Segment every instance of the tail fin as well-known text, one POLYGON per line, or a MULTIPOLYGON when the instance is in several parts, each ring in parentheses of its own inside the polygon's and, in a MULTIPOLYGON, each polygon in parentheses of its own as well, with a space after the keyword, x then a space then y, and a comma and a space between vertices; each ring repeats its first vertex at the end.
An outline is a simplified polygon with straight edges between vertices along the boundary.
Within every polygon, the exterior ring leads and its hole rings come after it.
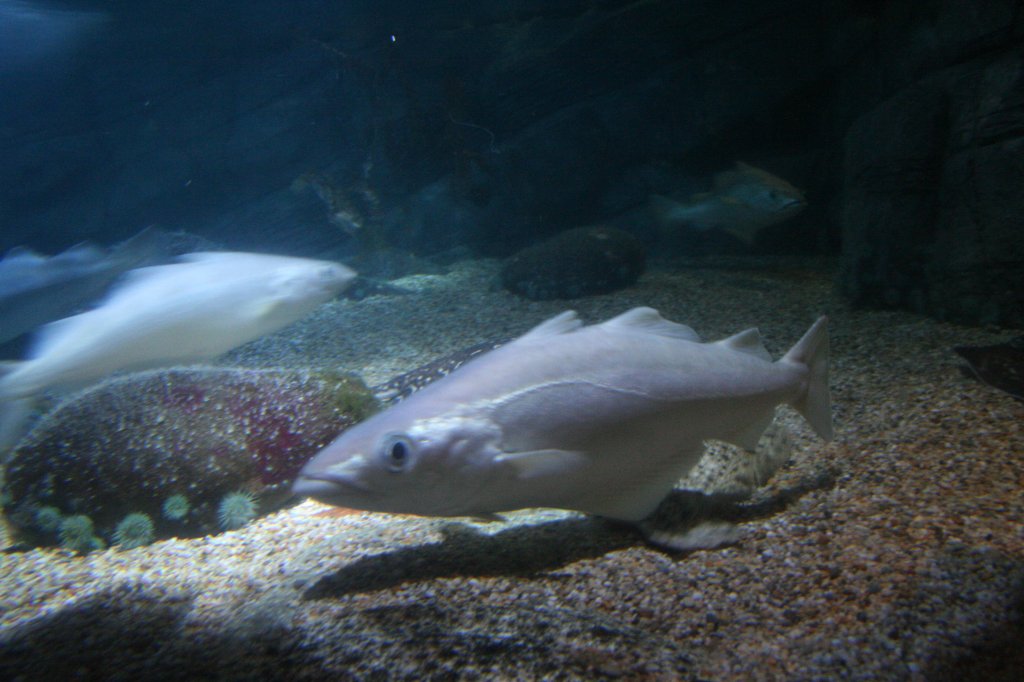
POLYGON ((792 402, 793 407, 807 420, 818 435, 827 441, 833 438, 830 394, 828 385, 829 363, 829 342, 827 328, 827 317, 821 316, 804 335, 786 354, 780 361, 805 366, 809 369, 809 377, 806 391, 792 402))
POLYGON ((37 405, 37 399, 33 397, 25 397, 20 394, 9 390, 4 381, 5 377, 24 363, 18 361, 2 361, 0 365, 0 463, 6 463, 14 447, 27 433, 30 429, 37 405))
POLYGON ((652 194, 649 198, 649 210, 653 218, 656 225, 663 229, 677 228, 686 221, 686 209, 684 205, 676 200, 662 195, 652 194))
POLYGON ((0 402, 0 463, 7 463, 15 447, 31 429, 37 408, 36 399, 32 398, 25 398, 6 402, 0 402))

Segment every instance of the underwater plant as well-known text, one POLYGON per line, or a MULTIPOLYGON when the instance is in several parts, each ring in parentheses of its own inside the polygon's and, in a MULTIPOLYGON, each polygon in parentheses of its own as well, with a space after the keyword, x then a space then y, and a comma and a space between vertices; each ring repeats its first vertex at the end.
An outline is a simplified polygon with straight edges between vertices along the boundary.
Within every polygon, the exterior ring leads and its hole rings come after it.
POLYGON ((244 491, 238 491, 226 494, 218 506, 218 520, 223 530, 231 530, 243 527, 255 518, 257 514, 257 507, 254 494, 244 491))
POLYGON ((146 513, 136 512, 127 515, 116 527, 114 533, 115 542, 124 549, 132 549, 150 544, 155 538, 155 530, 153 520, 146 513))
POLYGON ((182 494, 175 494, 168 497, 164 502, 162 506, 162 512, 164 517, 173 521, 178 521, 184 519, 187 515, 191 507, 187 497, 182 494))
POLYGON ((94 535, 94 528, 92 519, 85 515, 73 515, 63 519, 60 525, 59 532, 61 546, 76 552, 84 554, 96 549, 100 549, 104 547, 103 541, 94 535))

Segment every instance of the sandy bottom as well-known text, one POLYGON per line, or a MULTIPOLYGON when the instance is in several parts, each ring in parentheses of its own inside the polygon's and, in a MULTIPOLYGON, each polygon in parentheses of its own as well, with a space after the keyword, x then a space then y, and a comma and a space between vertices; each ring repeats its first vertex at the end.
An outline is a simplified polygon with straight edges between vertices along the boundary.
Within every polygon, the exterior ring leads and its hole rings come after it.
MULTIPOLYGON (((679 555, 648 547, 635 531, 578 514, 536 509, 510 515, 504 524, 345 512, 308 501, 234 532, 193 540, 170 540, 132 551, 110 549, 81 557, 50 549, 0 555, 0 679, 608 679, 1015 679, 1024 664, 1024 404, 962 376, 952 345, 997 343, 1021 331, 957 327, 905 313, 852 310, 832 293, 830 272, 794 262, 759 267, 696 261, 678 269, 650 272, 629 291, 571 302, 586 321, 598 321, 642 303, 714 340, 757 324, 774 356, 782 354, 820 313, 830 315, 833 396, 837 439, 825 445, 799 424, 790 460, 750 502, 741 540, 730 548, 679 555)), ((335 302, 289 330, 241 349, 224 362, 252 366, 339 366, 359 371, 371 384, 478 341, 510 337, 568 306, 565 302, 527 302, 493 288, 494 263, 460 264, 451 275, 407 278, 408 295, 335 302)))

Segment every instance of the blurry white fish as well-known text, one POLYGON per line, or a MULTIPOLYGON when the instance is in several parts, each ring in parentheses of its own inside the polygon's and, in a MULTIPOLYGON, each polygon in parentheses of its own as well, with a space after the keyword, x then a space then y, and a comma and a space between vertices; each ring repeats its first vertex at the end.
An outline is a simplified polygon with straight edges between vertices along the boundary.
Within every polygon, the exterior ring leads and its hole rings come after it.
POLYGON ((0 401, 36 396, 50 387, 82 385, 119 370, 133 370, 213 358, 237 346, 270 333, 296 321, 339 293, 356 275, 351 269, 333 262, 281 256, 231 252, 201 252, 181 256, 178 263, 137 269, 126 273, 124 279, 98 308, 44 326, 28 359, 13 365, 0 380, 0 401))
POLYGON ((22 247, 11 249, 0 262, 0 343, 12 339, 45 323, 66 315, 91 298, 101 293, 106 286, 123 271, 109 261, 108 254, 98 247, 87 243, 80 243, 56 255, 48 257, 22 247), (48 309, 55 306, 60 312, 53 316, 48 309), (67 296, 54 295, 60 290, 67 291, 67 296))
POLYGON ((667 227, 687 226, 699 230, 721 229, 750 245, 760 229, 793 217, 806 207, 806 199, 801 191, 784 180, 765 171, 738 161, 735 168, 715 175, 713 192, 695 195, 686 203, 664 196, 653 195, 650 200, 652 212, 659 223, 667 227))
POLYGON ((0 0, 0 76, 10 72, 18 72, 36 68, 50 60, 66 56, 83 43, 90 34, 94 34, 109 20, 103 12, 66 9, 53 2, 29 2, 21 0, 0 0))
POLYGON ((364 510, 444 516, 482 515, 528 507, 551 507, 587 512, 633 522, 645 519, 701 457, 705 439, 719 439, 753 449, 781 402, 793 405, 823 438, 832 438, 828 372, 828 341, 825 318, 820 318, 782 359, 773 363, 754 328, 714 343, 702 343, 691 328, 665 320, 652 308, 636 308, 601 324, 583 327, 573 311, 552 318, 516 340, 476 358, 398 404, 353 427, 307 462, 295 486, 295 492, 327 503, 364 510))
POLYGON ((175 236, 151 227, 109 249, 83 242, 53 256, 45 256, 23 247, 12 248, 0 262, 0 343, 13 339, 44 324, 70 315, 102 294, 110 284, 127 270, 169 259, 171 245, 175 236))

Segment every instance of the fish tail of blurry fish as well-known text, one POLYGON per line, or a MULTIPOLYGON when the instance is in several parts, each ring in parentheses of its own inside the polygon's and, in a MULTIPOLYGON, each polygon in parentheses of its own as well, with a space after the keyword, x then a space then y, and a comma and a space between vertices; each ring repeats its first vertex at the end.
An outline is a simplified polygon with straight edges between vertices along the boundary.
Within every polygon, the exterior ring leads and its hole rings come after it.
POLYGON ((23 398, 12 400, 0 400, 0 463, 6 462, 14 448, 30 430, 36 410, 36 398, 23 398))
POLYGON ((23 361, 9 360, 4 361, 0 361, 0 405, 8 401, 13 400, 21 396, 12 390, 11 383, 9 378, 17 369, 23 365, 23 361))
POLYGON ((791 404, 810 424, 817 434, 828 442, 834 436, 831 411, 831 399, 828 385, 829 365, 829 341, 827 327, 827 317, 821 316, 785 355, 779 362, 807 366, 809 374, 805 389, 791 404))
POLYGON ((675 229, 681 224, 687 222, 689 215, 687 208, 684 204, 667 196, 652 194, 649 198, 649 209, 657 225, 663 229, 675 229))

